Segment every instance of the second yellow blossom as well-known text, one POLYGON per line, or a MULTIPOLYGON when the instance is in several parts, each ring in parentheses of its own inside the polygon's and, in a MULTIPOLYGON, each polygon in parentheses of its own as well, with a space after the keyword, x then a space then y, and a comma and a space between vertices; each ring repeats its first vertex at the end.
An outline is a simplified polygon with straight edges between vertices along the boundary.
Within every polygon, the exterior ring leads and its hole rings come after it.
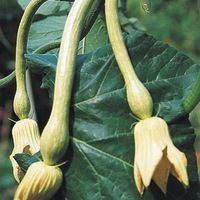
POLYGON ((189 185, 188 181, 187 168, 187 160, 185 154, 177 149, 174 145, 170 137, 167 124, 164 120, 158 117, 152 117, 147 119, 139 121, 136 125, 134 130, 135 146, 134 174, 136 185, 140 193, 143 195, 144 189, 148 187, 152 179, 164 193, 166 193, 167 181, 170 173, 176 177, 183 185, 185 187, 189 185))
POLYGON ((60 168, 56 166, 50 166, 41 161, 39 162, 33 163, 28 169, 22 181, 19 185, 15 194, 14 199, 15 200, 48 200, 52 198, 52 197, 57 191, 60 187, 62 183, 63 176, 62 172, 60 168))

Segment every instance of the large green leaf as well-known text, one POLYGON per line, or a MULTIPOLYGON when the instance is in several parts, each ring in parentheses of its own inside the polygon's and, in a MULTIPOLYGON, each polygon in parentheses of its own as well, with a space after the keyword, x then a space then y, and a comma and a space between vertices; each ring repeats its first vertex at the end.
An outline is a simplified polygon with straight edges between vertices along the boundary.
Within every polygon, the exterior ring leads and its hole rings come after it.
MULTIPOLYGON (((36 14, 37 15, 36 20, 32 25, 30 29, 28 41, 28 52, 32 52, 41 47, 49 43, 54 42, 57 40, 59 41, 61 38, 65 22, 72 5, 70 2, 62 1, 51 1, 48 0, 42 4, 38 10, 36 14)), ((26 6, 30 3, 30 0, 29 1, 25 0, 18 0, 19 5, 25 10, 26 6)))
MULTIPOLYGON (((37 14, 44 15, 48 15, 57 14, 64 11, 64 12, 68 11, 71 4, 71 3, 64 1, 57 1, 47 0, 47 1, 43 3, 41 7, 38 9, 37 14)), ((32 0, 18 0, 18 4, 22 7, 23 11, 31 1, 32 0)))
POLYGON ((32 52, 41 47, 47 44, 52 42, 61 40, 62 34, 66 19, 67 18, 66 15, 62 15, 64 16, 50 16, 39 21, 34 22, 31 27, 29 35, 28 46, 28 51, 31 52, 32 52))
POLYGON ((85 54, 95 50, 100 47, 104 46, 107 44, 108 40, 107 28, 102 16, 100 15, 99 15, 92 27, 91 29, 84 39, 80 42, 78 52, 80 54, 85 54))
MULTIPOLYGON (((67 199, 76 200, 85 199, 83 200, 94 199, 115 200, 144 199, 153 200, 198 199, 199 185, 195 155, 193 147, 195 136, 193 128, 190 125, 187 114, 184 109, 183 103, 194 85, 199 71, 200 67, 189 58, 171 47, 142 32, 135 31, 133 34, 126 37, 126 42, 130 56, 140 79, 145 85, 151 94, 154 102, 154 114, 157 114, 168 122, 171 136, 176 146, 185 153, 188 159, 188 171, 190 182, 190 189, 185 193, 181 184, 171 176, 169 179, 168 191, 165 197, 153 182, 142 198, 136 188, 133 177, 134 143, 131 127, 135 120, 132 116, 126 100, 126 90, 123 78, 118 68, 110 45, 105 46, 83 56, 78 56, 76 73, 72 98, 70 118, 71 136, 70 145, 66 155, 67 165, 63 167, 65 174, 66 182, 63 186, 66 190, 66 195, 67 199)), ((46 74, 44 81, 46 81, 54 82, 56 62, 57 55, 38 55, 30 54, 26 56, 29 61, 29 66, 33 72, 38 72, 46 74)), ((51 96, 53 91, 53 84, 49 84, 45 82, 42 84, 50 88, 51 96)))
MULTIPOLYGON (((66 21, 67 15, 71 7, 71 4, 67 2, 61 2, 58 5, 47 1, 39 10, 38 13, 49 14, 49 15, 33 23, 30 29, 28 43, 28 52, 32 52, 47 44, 52 43, 56 41, 60 41, 62 36, 64 26, 66 21), (62 11, 62 9, 66 11, 64 12, 59 12, 61 13, 59 16, 58 12, 55 12, 57 9, 62 11), (47 9, 48 13, 43 9, 47 9), (48 4, 50 8, 48 10, 48 4), (54 14, 55 15, 50 15, 50 14, 54 14)), ((79 49, 79 54, 86 53, 87 53, 105 45, 107 44, 108 38, 105 22, 101 16, 99 16, 95 22, 91 29, 84 39, 80 42, 79 49)))

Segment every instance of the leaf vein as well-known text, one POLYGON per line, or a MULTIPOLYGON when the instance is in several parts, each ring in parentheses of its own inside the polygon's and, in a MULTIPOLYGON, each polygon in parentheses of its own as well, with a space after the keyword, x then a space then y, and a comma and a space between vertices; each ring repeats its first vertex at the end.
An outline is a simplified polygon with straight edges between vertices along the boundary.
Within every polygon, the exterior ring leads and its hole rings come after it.
POLYGON ((124 165, 128 166, 133 168, 133 165, 115 156, 101 150, 94 147, 90 145, 85 142, 73 137, 72 140, 76 143, 80 143, 78 144, 84 145, 93 150, 99 152, 99 153, 111 158, 123 164, 124 165))

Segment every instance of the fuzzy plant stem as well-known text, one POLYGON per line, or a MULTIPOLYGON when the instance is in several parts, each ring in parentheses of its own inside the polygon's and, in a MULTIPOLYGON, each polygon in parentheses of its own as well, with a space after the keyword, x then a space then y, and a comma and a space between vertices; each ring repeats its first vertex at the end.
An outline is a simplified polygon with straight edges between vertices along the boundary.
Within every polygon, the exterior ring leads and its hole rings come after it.
POLYGON ((16 72, 16 83, 17 87, 15 96, 14 101, 14 110, 17 116, 21 119, 28 118, 28 115, 30 111, 30 103, 27 92, 26 85, 26 77, 25 73, 26 69, 26 60, 24 56, 27 50, 27 43, 29 30, 32 23, 32 21, 37 10, 46 0, 32 0, 28 5, 21 19, 17 35, 16 50, 16 64, 15 68, 16 72))

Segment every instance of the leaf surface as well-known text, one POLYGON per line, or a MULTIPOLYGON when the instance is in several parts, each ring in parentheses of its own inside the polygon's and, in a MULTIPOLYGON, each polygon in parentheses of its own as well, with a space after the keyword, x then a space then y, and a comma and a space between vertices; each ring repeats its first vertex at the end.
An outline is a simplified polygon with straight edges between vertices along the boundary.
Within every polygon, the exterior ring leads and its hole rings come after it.
MULTIPOLYGON (((133 177, 134 146, 133 131, 133 124, 136 120, 132 116, 126 100, 126 89, 123 78, 119 70, 110 45, 104 46, 88 54, 78 56, 77 61, 77 65, 72 98, 70 118, 71 136, 71 142, 65 158, 68 160, 67 167, 64 168, 66 180, 66 198, 76 200, 82 199, 86 200, 90 199, 117 200, 139 199, 158 200, 167 199, 171 200, 188 198, 197 199, 199 185, 196 165, 195 154, 193 147, 195 136, 194 131, 189 122, 188 115, 184 109, 183 104, 195 83, 200 67, 189 58, 175 49, 162 42, 158 41, 151 36, 136 30, 133 34, 126 37, 126 44, 136 72, 151 94, 154 102, 154 113, 165 119, 169 125, 170 133, 175 144, 181 151, 185 152, 188 159, 188 172, 191 186, 189 190, 185 193, 180 183, 172 177, 169 178, 169 188, 165 197, 153 182, 142 198, 136 188, 133 177)), ((38 55, 30 54, 26 56, 29 61, 29 66, 34 73, 40 70, 47 76, 43 83, 50 88, 50 96, 53 96, 53 85, 46 82, 49 78, 53 84, 56 63, 51 61, 52 57, 57 58, 55 55, 38 55)))
MULTIPOLYGON (((71 4, 69 2, 63 1, 56 1, 49 0, 45 1, 39 9, 38 8, 37 14, 44 15, 50 15, 54 13, 54 14, 56 13, 57 14, 64 11, 69 10, 69 8, 71 4)), ((18 0, 18 4, 22 7, 23 11, 31 1, 32 0, 18 0)))

